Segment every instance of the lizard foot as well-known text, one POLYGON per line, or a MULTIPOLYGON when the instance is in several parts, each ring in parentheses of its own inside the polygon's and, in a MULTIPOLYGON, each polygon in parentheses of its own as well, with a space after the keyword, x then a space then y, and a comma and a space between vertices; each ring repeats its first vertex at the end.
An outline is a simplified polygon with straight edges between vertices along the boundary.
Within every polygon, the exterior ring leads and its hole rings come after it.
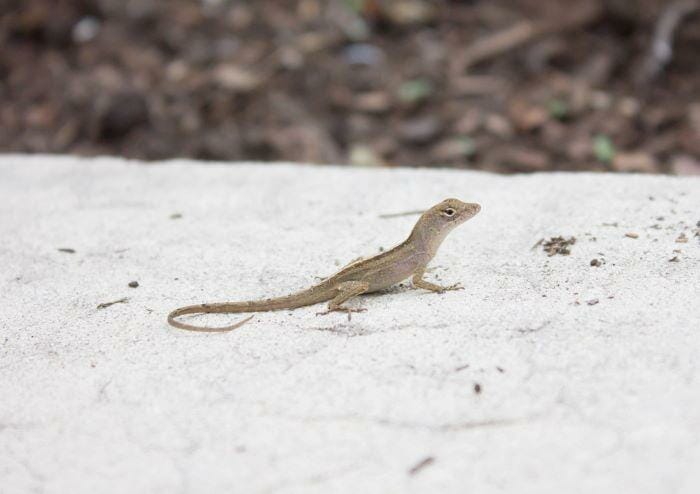
POLYGON ((465 288, 459 283, 454 284, 449 286, 445 286, 435 285, 429 288, 428 289, 438 294, 441 294, 450 291, 462 290, 465 288))
POLYGON ((348 317, 348 321, 350 321, 352 313, 357 313, 366 312, 367 309, 363 308, 353 308, 339 307, 334 309, 330 309, 321 312, 317 312, 316 315, 327 315, 333 312, 342 312, 347 313, 348 317))
POLYGON ((439 293, 443 293, 447 291, 465 290, 464 289, 464 288, 460 283, 456 283, 454 284, 443 288, 439 293))

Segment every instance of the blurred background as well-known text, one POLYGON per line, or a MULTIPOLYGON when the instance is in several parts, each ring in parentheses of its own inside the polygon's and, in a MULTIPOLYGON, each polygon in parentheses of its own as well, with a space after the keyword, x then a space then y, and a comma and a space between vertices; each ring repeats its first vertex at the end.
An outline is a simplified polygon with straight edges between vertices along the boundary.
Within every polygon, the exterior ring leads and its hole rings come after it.
POLYGON ((481 169, 507 173, 555 170, 598 170, 685 174, 700 174, 700 0, 589 0, 569 3, 558 0, 159 0, 0 0, 0 152, 106 154, 151 160, 185 157, 207 160, 277 160, 369 166, 440 166, 481 169))

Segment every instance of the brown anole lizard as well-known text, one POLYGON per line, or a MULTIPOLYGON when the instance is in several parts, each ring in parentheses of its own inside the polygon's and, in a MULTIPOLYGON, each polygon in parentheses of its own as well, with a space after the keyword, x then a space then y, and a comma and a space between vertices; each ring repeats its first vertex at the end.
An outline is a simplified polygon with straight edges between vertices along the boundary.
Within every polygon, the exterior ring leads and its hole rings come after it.
POLYGON ((214 303, 187 306, 175 310, 168 315, 168 324, 181 329, 208 332, 228 331, 244 325, 253 315, 231 326, 217 327, 195 326, 178 321, 177 317, 188 314, 211 313, 244 313, 292 309, 328 301, 326 314, 334 311, 359 312, 365 310, 343 307, 343 303, 356 296, 385 289, 410 277, 414 287, 441 293, 445 291, 461 289, 458 284, 445 287, 423 280, 426 268, 445 238, 454 228, 476 215, 481 209, 479 204, 462 202, 456 199, 446 199, 423 213, 406 240, 392 249, 369 258, 355 261, 312 287, 287 296, 253 301, 214 303))

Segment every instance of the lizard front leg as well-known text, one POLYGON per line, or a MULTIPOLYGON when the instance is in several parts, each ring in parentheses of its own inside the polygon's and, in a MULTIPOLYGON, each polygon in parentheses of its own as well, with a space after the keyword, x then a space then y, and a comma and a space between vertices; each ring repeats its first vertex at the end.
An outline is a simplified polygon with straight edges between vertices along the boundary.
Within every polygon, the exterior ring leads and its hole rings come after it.
POLYGON ((338 291, 337 295, 329 301, 327 310, 323 312, 317 313, 317 315, 325 315, 335 311, 346 312, 349 320, 352 312, 363 312, 367 309, 343 307, 342 304, 350 299, 363 293, 369 289, 369 285, 367 282, 359 281, 347 281, 349 282, 340 283, 336 288, 338 291))
POLYGON ((423 278, 425 271, 425 265, 414 272, 412 279, 413 286, 416 288, 421 288, 438 293, 442 293, 446 291, 458 290, 462 290, 464 288, 458 283, 448 286, 443 286, 432 283, 425 280, 423 278))

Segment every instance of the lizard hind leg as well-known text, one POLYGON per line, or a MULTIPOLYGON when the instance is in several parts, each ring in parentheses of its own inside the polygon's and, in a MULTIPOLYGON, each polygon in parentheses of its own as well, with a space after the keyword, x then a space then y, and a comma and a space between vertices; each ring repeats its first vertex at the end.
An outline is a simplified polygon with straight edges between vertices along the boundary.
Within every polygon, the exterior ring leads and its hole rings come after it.
POLYGON ((350 281, 339 284, 337 287, 338 292, 335 297, 330 300, 326 311, 317 313, 317 315, 325 315, 334 312, 346 312, 348 315, 348 319, 350 319, 353 312, 363 312, 367 309, 343 307, 344 302, 365 292, 369 289, 369 285, 367 282, 359 281, 350 281))

